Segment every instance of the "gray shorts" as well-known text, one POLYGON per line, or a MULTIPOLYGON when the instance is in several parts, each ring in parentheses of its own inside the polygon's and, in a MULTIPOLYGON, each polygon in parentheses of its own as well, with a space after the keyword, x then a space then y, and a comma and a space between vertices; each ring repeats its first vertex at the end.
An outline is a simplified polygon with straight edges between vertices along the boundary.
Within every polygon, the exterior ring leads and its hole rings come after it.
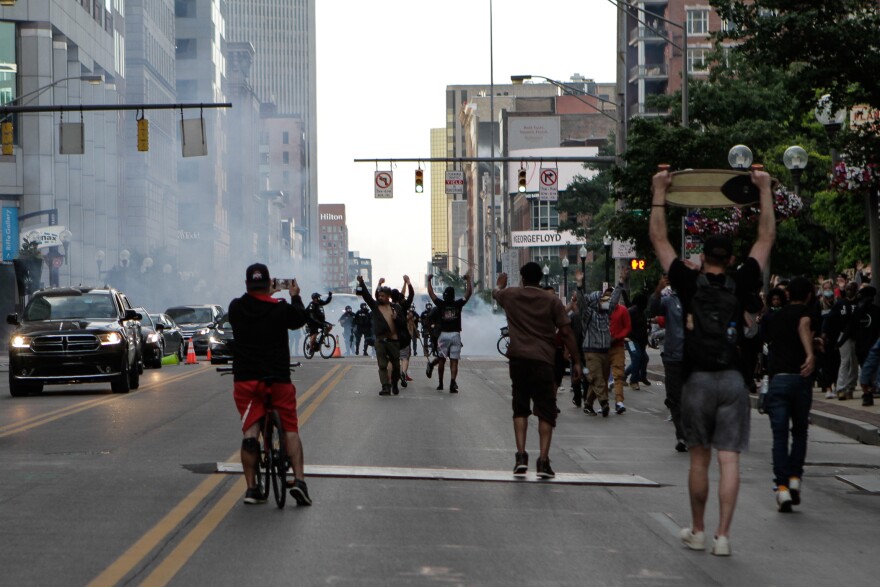
POLYGON ((440 356, 453 360, 459 360, 462 347, 460 332, 442 332, 438 340, 438 349, 440 356))
POLYGON ((692 372, 683 385, 681 401, 681 424, 687 445, 691 447, 695 446, 714 447, 719 450, 738 452, 749 450, 750 412, 749 393, 742 375, 737 369, 715 372, 692 372))
POLYGON ((400 351, 400 359, 410 359, 411 357, 411 345, 408 344, 404 346, 401 346, 400 351))

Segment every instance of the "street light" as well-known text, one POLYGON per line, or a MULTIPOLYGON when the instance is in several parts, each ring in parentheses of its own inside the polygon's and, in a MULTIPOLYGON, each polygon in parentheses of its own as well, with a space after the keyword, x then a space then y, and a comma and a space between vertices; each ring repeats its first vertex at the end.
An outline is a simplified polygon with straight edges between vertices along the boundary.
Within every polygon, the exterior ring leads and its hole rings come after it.
POLYGON ((119 258, 121 266, 127 268, 130 262, 131 254, 127 249, 122 249, 119 254, 119 258))
POLYGON ((548 285, 548 279, 550 270, 548 265, 546 263, 543 268, 544 282, 545 287, 549 286, 548 285))
POLYGON ((611 255, 611 249, 613 241, 610 235, 606 233, 606 234, 603 238, 603 243, 605 250, 605 282, 609 285, 611 281, 610 277, 611 255))
POLYGON ((801 177, 808 161, 808 153, 801 147, 796 145, 788 147, 783 155, 783 162, 785 166, 791 173, 794 184, 794 189, 795 195, 799 195, 799 186, 801 177))
POLYGON ((728 161, 730 166, 735 169, 745 170, 749 168, 753 161, 753 153, 747 146, 740 144, 731 148, 728 155, 728 161))
POLYGON ((97 268, 97 278, 100 283, 101 277, 101 270, 103 262, 105 258, 105 252, 102 250, 97 250, 95 257, 97 268))
POLYGON ((562 260, 561 264, 563 269, 563 286, 564 296, 567 301, 568 299, 568 285, 567 276, 569 264, 569 260, 567 254, 562 260))
POLYGON ((581 270, 584 275, 586 275, 586 260, 588 252, 586 246, 582 245, 579 250, 579 256, 581 260, 581 270))

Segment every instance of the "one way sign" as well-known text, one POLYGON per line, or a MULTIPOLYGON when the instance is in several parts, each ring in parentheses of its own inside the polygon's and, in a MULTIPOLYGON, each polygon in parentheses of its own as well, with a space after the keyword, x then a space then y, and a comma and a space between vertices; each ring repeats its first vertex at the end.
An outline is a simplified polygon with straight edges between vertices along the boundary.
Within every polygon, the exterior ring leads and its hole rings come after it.
POLYGON ((558 200, 558 172, 557 168, 541 168, 539 176, 539 201, 550 201, 554 202, 558 200))

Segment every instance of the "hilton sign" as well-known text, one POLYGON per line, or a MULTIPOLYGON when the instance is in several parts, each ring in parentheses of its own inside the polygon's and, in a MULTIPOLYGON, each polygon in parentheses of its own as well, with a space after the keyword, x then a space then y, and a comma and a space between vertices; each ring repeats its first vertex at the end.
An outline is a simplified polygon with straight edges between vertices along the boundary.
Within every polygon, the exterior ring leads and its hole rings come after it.
POLYGON ((343 221, 344 219, 343 215, 327 213, 320 213, 320 220, 333 221, 343 221))

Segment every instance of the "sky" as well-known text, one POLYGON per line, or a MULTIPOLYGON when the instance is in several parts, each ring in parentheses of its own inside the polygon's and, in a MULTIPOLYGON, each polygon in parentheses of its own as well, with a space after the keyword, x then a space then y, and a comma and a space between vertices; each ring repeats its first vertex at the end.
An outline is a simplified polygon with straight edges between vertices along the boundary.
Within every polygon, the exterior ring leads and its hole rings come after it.
MULTIPOLYGON (((493 60, 495 84, 508 84, 512 74, 534 74, 566 82, 575 72, 599 82, 615 81, 616 8, 606 0, 493 0, 494 57, 490 60, 490 1, 482 0, 318 0, 316 12, 318 163, 319 203, 345 203, 350 249, 372 259, 374 281, 382 277, 395 284, 407 273, 415 284, 421 283, 431 257, 430 232, 430 165, 425 172, 425 194, 414 193, 414 163, 396 163, 394 199, 375 200, 372 179, 377 166, 372 163, 353 163, 354 159, 430 157, 430 129, 445 127, 445 90, 447 85, 488 84, 493 60)), ((377 167, 379 171, 392 168, 387 161, 377 167)))

